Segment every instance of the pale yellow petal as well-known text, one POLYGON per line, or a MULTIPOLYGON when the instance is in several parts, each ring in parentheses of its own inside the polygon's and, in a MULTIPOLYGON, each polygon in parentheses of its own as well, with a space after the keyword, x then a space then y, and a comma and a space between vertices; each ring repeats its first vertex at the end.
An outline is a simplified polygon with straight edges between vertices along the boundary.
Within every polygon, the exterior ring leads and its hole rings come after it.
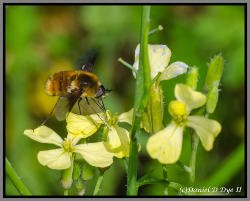
MULTIPOLYGON (((134 68, 138 70, 139 68, 139 56, 140 48, 140 44, 138 44, 135 50, 135 61, 133 65, 134 68)), ((136 78, 136 74, 133 70, 132 72, 134 77, 136 78)))
MULTIPOLYGON (((118 117, 118 122, 125 122, 131 125, 132 125, 133 115, 134 108, 133 107, 130 111, 123 113, 118 117)), ((141 123, 141 128, 145 128, 143 129, 147 132, 150 132, 150 124, 148 116, 149 115, 145 112, 142 116, 141 123)))
MULTIPOLYGON (((70 113, 66 119, 67 125, 66 127, 69 133, 77 135, 81 134, 85 136, 85 138, 95 133, 102 123, 102 121, 96 114, 90 115, 90 117, 86 116, 78 115, 71 113, 70 113), (91 117, 91 119, 89 118, 91 117)), ((103 118, 103 114, 99 114, 100 117, 103 118)))
MULTIPOLYGON (((168 64, 171 56, 171 52, 169 48, 165 45, 148 45, 148 51, 149 63, 151 70, 151 79, 153 79, 158 73, 159 72, 163 72, 165 68, 168 64)), ((136 48, 135 53, 135 62, 133 66, 136 69, 140 68, 139 67, 139 58, 140 46, 139 44, 136 48)), ((136 77, 136 74, 133 72, 134 77, 136 77)))
POLYGON ((200 138, 202 144, 204 148, 208 151, 212 149, 215 137, 221 132, 221 126, 217 121, 208 119, 204 117, 200 116, 188 116, 187 119, 186 126, 193 128, 196 132, 200 138))
POLYGON ((131 125, 132 125, 133 113, 134 109, 133 107, 130 111, 123 113, 122 114, 118 116, 118 122, 125 122, 131 125))
POLYGON ((77 144, 80 139, 85 138, 86 138, 86 135, 80 134, 76 135, 69 132, 67 136, 67 140, 69 140, 69 138, 72 142, 72 144, 73 146, 77 144))
POLYGON ((183 133, 183 127, 179 127, 173 122, 161 131, 155 134, 149 138, 146 147, 149 154, 153 159, 158 159, 160 163, 165 164, 169 164, 177 162, 181 154, 182 147, 183 133))
POLYGON ((177 76, 187 72, 188 65, 184 64, 186 63, 180 62, 174 62, 165 69, 162 74, 160 80, 168 80, 173 78, 177 76))
POLYGON ((118 126, 112 126, 109 131, 108 136, 107 142, 111 145, 114 152, 115 156, 119 158, 123 158, 124 156, 129 157, 130 141, 129 132, 125 129, 118 126))
POLYGON ((34 130, 26 130, 24 131, 24 135, 25 135, 32 139, 41 143, 45 143, 54 144, 58 146, 62 147, 62 145, 63 141, 61 137, 51 129, 45 126, 42 126, 34 130))
POLYGON ((38 160, 42 165, 47 166, 52 169, 55 169, 60 170, 69 168, 71 166, 71 162, 70 158, 72 153, 66 152, 61 148, 59 149, 57 149, 45 151, 40 151, 37 156, 38 158, 38 160))
POLYGON ((158 73, 159 72, 163 72, 166 67, 170 61, 171 53, 170 49, 165 45, 148 45, 148 47, 149 63, 151 70, 151 79, 153 79, 158 73))
POLYGON ((185 104, 187 109, 190 111, 193 109, 203 106, 206 102, 206 96, 200 92, 194 91, 188 86, 184 84, 176 84, 175 89, 175 96, 177 99, 179 101, 185 104))
POLYGON ((111 147, 108 143, 104 142, 100 142, 96 143, 90 143, 78 145, 75 146, 73 151, 82 155, 85 160, 91 165, 97 167, 106 167, 110 166, 113 162, 113 158, 114 154, 112 151, 111 147))

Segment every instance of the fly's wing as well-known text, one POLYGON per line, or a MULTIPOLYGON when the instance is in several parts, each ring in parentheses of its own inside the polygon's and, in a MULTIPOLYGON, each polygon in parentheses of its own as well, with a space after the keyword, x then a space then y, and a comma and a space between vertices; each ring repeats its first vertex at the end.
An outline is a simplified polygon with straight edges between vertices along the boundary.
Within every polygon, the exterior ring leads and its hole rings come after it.
POLYGON ((56 104, 55 112, 57 120, 60 121, 61 121, 65 120, 69 113, 72 109, 77 100, 79 99, 83 92, 81 89, 79 89, 70 93, 66 91, 67 92, 64 92, 60 95, 56 104))
POLYGON ((91 49, 86 52, 77 60, 76 65, 77 68, 83 71, 86 71, 92 73, 93 66, 98 55, 98 51, 95 49, 91 49))

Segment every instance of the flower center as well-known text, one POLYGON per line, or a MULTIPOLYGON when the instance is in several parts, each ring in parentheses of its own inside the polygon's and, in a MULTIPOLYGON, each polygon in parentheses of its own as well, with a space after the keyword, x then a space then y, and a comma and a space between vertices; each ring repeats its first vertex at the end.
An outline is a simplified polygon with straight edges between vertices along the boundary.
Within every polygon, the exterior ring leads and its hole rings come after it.
POLYGON ((169 103, 168 110, 170 114, 173 118, 174 121, 179 124, 183 123, 183 120, 187 119, 186 118, 189 114, 190 113, 186 108, 185 104, 179 101, 174 100, 169 103))
POLYGON ((72 143, 71 139, 64 138, 64 140, 63 147, 65 151, 69 152, 73 150, 73 141, 72 143))
POLYGON ((112 126, 110 125, 114 125, 118 124, 118 113, 115 113, 112 118, 109 119, 109 125, 112 126))

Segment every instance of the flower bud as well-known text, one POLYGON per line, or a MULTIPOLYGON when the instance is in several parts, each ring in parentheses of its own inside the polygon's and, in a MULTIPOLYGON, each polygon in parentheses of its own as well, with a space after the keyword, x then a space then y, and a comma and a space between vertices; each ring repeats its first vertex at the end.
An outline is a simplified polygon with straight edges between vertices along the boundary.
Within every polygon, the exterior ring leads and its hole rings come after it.
POLYGON ((172 117, 173 116, 181 116, 185 114, 186 113, 186 109, 185 104, 184 104, 181 102, 175 100, 173 101, 172 101, 169 103, 168 110, 172 117))
POLYGON ((88 181, 81 180, 83 179, 81 178, 80 177, 76 184, 77 192, 78 195, 84 195, 88 181))
POLYGON ((80 164, 75 162, 74 165, 73 173, 72 176, 73 180, 78 180, 79 176, 80 178, 81 172, 81 168, 80 164))
POLYGON ((89 180, 93 178, 95 170, 95 167, 90 165, 90 164, 85 161, 83 164, 83 168, 82 175, 83 180, 89 180))
POLYGON ((69 189, 71 186, 73 181, 72 176, 73 169, 73 165, 72 165, 67 169, 65 169, 61 171, 61 176, 60 183, 64 189, 69 189))
POLYGON ((198 77, 198 68, 194 66, 194 67, 189 68, 189 70, 186 77, 186 85, 187 85, 195 91, 197 87, 198 77))
POLYGON ((76 189, 81 190, 83 188, 84 180, 81 178, 79 178, 76 183, 76 185, 75 183, 76 189))
POLYGON ((151 86, 150 93, 150 97, 147 109, 149 120, 150 123, 148 128, 150 128, 150 135, 152 135, 162 130, 162 121, 164 112, 163 93, 162 86, 159 84, 155 83, 151 86))
POLYGON ((211 114, 213 113, 216 107, 218 100, 219 93, 218 92, 218 87, 219 86, 215 85, 211 87, 208 92, 207 96, 206 111, 211 114))
POLYGON ((218 86, 220 82, 221 76, 222 76, 224 63, 223 58, 221 54, 219 54, 212 59, 210 64, 209 65, 206 79, 203 91, 206 95, 210 88, 210 87, 214 85, 218 86))

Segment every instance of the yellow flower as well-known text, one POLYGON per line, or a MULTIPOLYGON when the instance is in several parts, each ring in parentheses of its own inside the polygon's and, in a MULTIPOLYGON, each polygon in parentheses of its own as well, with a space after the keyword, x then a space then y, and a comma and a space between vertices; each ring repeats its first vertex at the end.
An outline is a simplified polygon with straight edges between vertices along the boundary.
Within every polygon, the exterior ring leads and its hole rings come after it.
POLYGON ((42 165, 47 166, 52 169, 60 170, 70 168, 71 164, 72 153, 77 153, 81 154, 84 159, 91 165, 97 167, 106 167, 112 164, 114 155, 109 144, 105 142, 89 143, 76 145, 81 138, 85 138, 85 136, 80 134, 81 135, 73 135, 69 133, 67 137, 63 140, 60 136, 51 129, 45 126, 42 126, 34 130, 24 130, 24 134, 32 139, 41 143, 45 143, 54 144, 60 147, 59 149, 50 150, 44 151, 40 151, 38 154, 38 160, 42 165))
POLYGON ((212 149, 214 140, 216 136, 220 133, 221 129, 221 125, 217 121, 208 119, 204 117, 200 116, 189 116, 192 109, 198 108, 202 106, 206 103, 206 96, 199 92, 192 90, 189 86, 182 84, 177 84, 175 88, 175 96, 178 101, 173 101, 169 103, 169 111, 173 118, 170 124, 166 128, 150 137, 147 143, 146 147, 149 154, 153 159, 158 159, 160 163, 167 164, 173 163, 177 162, 181 154, 182 146, 183 134, 183 130, 185 126, 193 128, 196 132, 199 137, 204 148, 208 151, 212 149))
MULTIPOLYGON (((106 120, 104 113, 100 113, 91 115, 90 116, 95 122, 98 128, 101 124, 107 124, 109 129, 108 133, 107 138, 107 143, 109 143, 112 147, 115 156, 119 158, 123 158, 124 156, 129 157, 130 141, 129 132, 125 129, 118 126, 119 121, 120 122, 126 122, 130 124, 132 123, 133 111, 134 110, 130 110, 129 112, 121 114, 119 117, 117 113, 116 112, 112 118, 110 113, 107 109, 108 124, 106 120), (102 120, 97 116, 99 115, 102 119, 102 120)), ((95 125, 91 119, 87 116, 78 115, 71 113, 70 113, 66 120, 67 122, 67 129, 71 134, 76 135, 80 134, 86 136, 88 136, 91 132, 91 134, 97 130, 97 129, 95 125)))
MULTIPOLYGON (((151 81, 156 75, 157 77, 158 72, 161 72, 163 74, 160 76, 160 80, 168 80, 186 72, 188 67, 189 66, 182 62, 175 62, 168 66, 169 60, 170 62, 171 53, 170 49, 165 45, 152 45, 148 44, 148 49, 149 65, 151 69, 151 81)), ((140 44, 136 46, 135 55, 135 62, 133 66, 136 69, 140 68, 139 67, 139 58, 140 44)), ((133 73, 134 77, 136 77, 136 73, 134 71, 133 73)))

